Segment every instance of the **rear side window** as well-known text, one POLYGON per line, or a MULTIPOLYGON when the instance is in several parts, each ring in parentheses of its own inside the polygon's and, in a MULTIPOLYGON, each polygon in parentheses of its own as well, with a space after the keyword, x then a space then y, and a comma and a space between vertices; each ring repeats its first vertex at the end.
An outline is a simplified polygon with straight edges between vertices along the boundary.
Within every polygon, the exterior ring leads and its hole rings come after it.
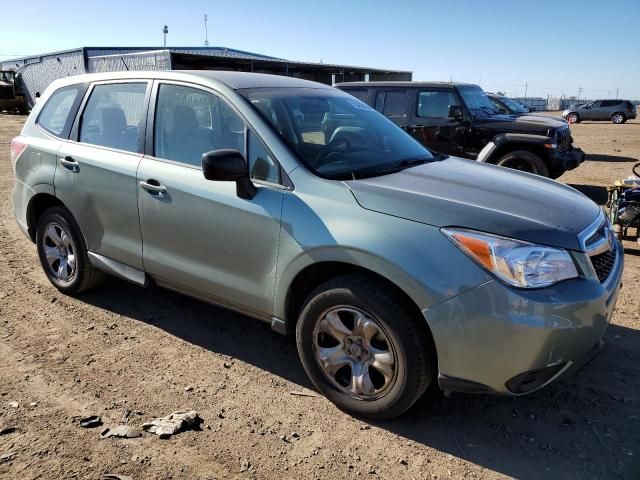
POLYGON ((376 110, 382 113, 386 116, 395 117, 401 116, 406 116, 407 110, 407 95, 405 91, 383 91, 378 93, 376 99, 376 110))
MULTIPOLYGON (((195 88, 168 84, 162 84, 159 88, 155 114, 154 137, 154 155, 159 158, 167 159, 195 166, 201 166, 201 158, 203 153, 219 149, 230 149, 239 150, 244 156, 245 128, 244 121, 226 102, 215 95, 195 88)), ((261 170, 267 172, 268 168, 261 170)))
POLYGON ((360 100, 365 103, 368 103, 368 90, 366 89, 355 89, 351 90, 345 90, 346 92, 360 100))
POLYGON ((80 97, 80 93, 85 89, 81 84, 68 87, 62 88, 53 93, 41 111, 36 122, 36 123, 49 132, 57 136, 63 136, 64 131, 67 131, 72 121, 70 114, 80 97))
POLYGON ((145 95, 148 83, 124 83, 95 85, 84 111, 80 128, 80 142, 134 152, 138 150, 139 131, 145 108, 145 95))
MULTIPOLYGON (((448 118, 449 114, 449 107, 455 105, 459 105, 452 91, 448 90, 427 90, 425 91, 420 91, 418 96, 417 115, 419 117, 425 117, 448 118)), ((491 101, 495 103, 492 99, 491 101)))

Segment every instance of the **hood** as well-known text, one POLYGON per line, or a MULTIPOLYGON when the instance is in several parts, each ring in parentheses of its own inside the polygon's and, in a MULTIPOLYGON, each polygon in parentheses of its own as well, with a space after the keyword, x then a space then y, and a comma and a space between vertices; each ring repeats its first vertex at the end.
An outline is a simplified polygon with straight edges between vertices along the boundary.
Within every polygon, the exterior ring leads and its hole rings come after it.
POLYGON ((492 129, 498 130, 502 133, 515 133, 534 134, 546 136, 550 136, 556 129, 566 128, 566 121, 538 114, 523 114, 517 115, 497 114, 488 116, 476 116, 473 122, 474 127, 492 129))
POLYGON ((439 227, 457 226, 566 249, 582 250, 577 236, 594 221, 600 212, 600 208, 588 198, 573 188, 538 176, 488 164, 451 157, 445 160, 431 162, 392 174, 366 179, 345 182, 351 190, 356 200, 363 208, 439 227))

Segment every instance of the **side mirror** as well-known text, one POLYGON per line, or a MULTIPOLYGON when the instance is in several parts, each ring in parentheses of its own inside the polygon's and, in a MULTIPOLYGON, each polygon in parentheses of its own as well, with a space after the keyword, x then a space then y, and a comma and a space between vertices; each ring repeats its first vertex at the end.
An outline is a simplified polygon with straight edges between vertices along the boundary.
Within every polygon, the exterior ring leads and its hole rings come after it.
POLYGON ((252 199, 257 193, 257 189, 250 180, 247 162, 239 151, 231 149, 220 149, 204 153, 201 162, 203 174, 206 180, 221 181, 232 181, 236 182, 236 188, 238 197, 245 199, 252 199))
POLYGON ((450 105, 448 111, 448 117, 457 120, 462 120, 463 118, 463 111, 461 106, 457 105, 450 105))

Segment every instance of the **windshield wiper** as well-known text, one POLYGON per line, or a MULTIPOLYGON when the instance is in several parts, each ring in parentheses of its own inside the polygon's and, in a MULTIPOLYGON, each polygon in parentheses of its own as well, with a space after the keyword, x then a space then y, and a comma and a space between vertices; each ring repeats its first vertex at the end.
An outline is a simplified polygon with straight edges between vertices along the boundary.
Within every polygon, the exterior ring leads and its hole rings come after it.
POLYGON ((404 159, 391 166, 384 168, 380 168, 375 166, 371 167, 368 167, 350 172, 354 179, 359 178, 363 178, 394 173, 434 160, 434 157, 428 157, 424 158, 412 158, 404 159))

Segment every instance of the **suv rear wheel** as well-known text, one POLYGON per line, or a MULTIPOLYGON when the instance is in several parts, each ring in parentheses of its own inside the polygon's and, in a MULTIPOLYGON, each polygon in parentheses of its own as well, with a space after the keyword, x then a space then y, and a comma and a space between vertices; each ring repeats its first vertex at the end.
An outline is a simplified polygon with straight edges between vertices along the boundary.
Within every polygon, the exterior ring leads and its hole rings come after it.
POLYGON ((539 175, 545 177, 549 177, 549 171, 543 160, 539 156, 532 152, 525 150, 515 150, 503 155, 496 163, 497 165, 539 175))
POLYGON ((36 233, 36 242, 39 258, 43 269, 48 279, 57 289, 66 294, 76 294, 92 288, 102 281, 105 274, 92 266, 89 260, 84 239, 74 218, 64 207, 54 207, 45 211, 39 218, 36 233))
POLYGON ((626 122, 626 118, 624 114, 619 112, 615 112, 611 117, 611 121, 615 124, 621 124, 626 122))
POLYGON ((391 418, 402 414, 420 398, 435 377, 435 348, 430 336, 419 326, 418 321, 407 308, 384 289, 364 277, 348 275, 336 278, 321 285, 308 297, 297 324, 296 335, 298 351, 305 369, 316 388, 341 409, 357 416, 375 419, 391 418))

